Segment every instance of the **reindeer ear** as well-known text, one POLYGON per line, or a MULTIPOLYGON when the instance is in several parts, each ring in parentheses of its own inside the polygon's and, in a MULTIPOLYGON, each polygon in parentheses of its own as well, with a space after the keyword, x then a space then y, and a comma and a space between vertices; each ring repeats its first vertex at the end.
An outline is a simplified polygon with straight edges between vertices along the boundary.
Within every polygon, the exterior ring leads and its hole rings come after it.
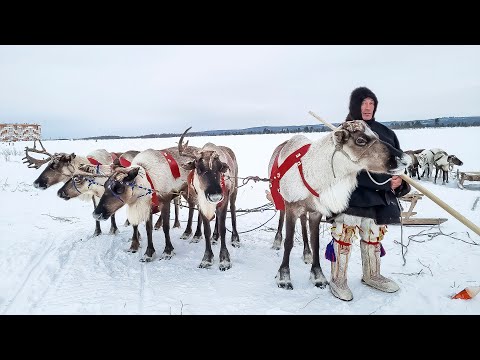
POLYGON ((336 144, 342 144, 347 142, 350 136, 349 132, 347 130, 341 129, 339 130, 334 131, 333 136, 334 134, 334 140, 336 144))
POLYGON ((189 161, 185 163, 181 164, 182 168, 186 170, 193 170, 195 167, 195 161, 191 160, 193 161, 189 161))
POLYGON ((134 168, 128 172, 127 176, 124 179, 124 181, 128 181, 129 182, 134 180, 138 174, 140 168, 138 167, 136 167, 134 168))
POLYGON ((225 163, 222 162, 221 165, 220 171, 221 173, 225 173, 228 169, 229 171, 229 166, 225 163))

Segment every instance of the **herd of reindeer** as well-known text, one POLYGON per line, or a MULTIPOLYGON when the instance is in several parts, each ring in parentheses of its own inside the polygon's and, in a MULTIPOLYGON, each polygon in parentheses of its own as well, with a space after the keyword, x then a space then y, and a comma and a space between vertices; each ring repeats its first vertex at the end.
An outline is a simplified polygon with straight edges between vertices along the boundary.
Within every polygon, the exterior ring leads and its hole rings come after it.
MULTIPOLYGON (((86 155, 59 153, 49 154, 40 141, 41 149, 26 147, 24 159, 30 168, 46 167, 34 182, 34 187, 44 190, 55 184, 65 183, 56 193, 61 199, 68 200, 74 197, 94 202, 95 236, 101 234, 100 221, 111 219, 110 235, 118 232, 115 220, 115 212, 125 205, 127 214, 126 224, 134 227, 129 252, 136 253, 140 246, 139 224, 145 223, 148 246, 140 261, 151 262, 155 253, 152 230, 163 227, 165 246, 159 259, 169 259, 175 254, 170 235, 170 203, 175 205, 174 227, 180 227, 178 217, 180 196, 186 200, 189 210, 186 228, 180 239, 191 238, 194 209, 198 210, 197 226, 192 241, 197 242, 202 238, 202 224, 205 243, 205 251, 199 267, 208 269, 215 262, 212 247, 220 237, 219 270, 231 269, 230 254, 226 245, 226 219, 229 208, 232 228, 230 245, 234 247, 241 246, 236 224, 236 202, 238 183, 238 166, 235 154, 231 148, 209 142, 200 147, 192 146, 183 141, 190 127, 181 136, 176 146, 160 150, 128 151, 121 153, 112 153, 100 148, 86 155), (158 221, 153 225, 152 214, 160 213, 158 221), (46 158, 39 159, 32 157, 33 153, 44 154, 46 158), (213 235, 210 223, 214 218, 213 235)), ((448 171, 452 164, 462 165, 461 160, 438 149, 401 152, 384 142, 361 120, 343 122, 337 129, 314 141, 303 135, 296 135, 274 148, 268 167, 270 182, 267 198, 275 200, 276 208, 280 210, 278 229, 272 248, 280 250, 282 242, 282 230, 285 221, 284 255, 276 276, 276 283, 281 288, 292 289, 289 262, 297 218, 301 220, 304 244, 303 261, 311 264, 310 279, 315 286, 323 288, 328 284, 319 263, 319 227, 321 218, 343 211, 347 207, 351 193, 357 185, 356 174, 362 170, 377 173, 400 174, 408 169, 410 176, 419 176, 419 167, 429 175, 434 167, 443 171, 444 181, 448 181, 448 171), (307 222, 310 230, 310 240, 307 235, 307 222)))

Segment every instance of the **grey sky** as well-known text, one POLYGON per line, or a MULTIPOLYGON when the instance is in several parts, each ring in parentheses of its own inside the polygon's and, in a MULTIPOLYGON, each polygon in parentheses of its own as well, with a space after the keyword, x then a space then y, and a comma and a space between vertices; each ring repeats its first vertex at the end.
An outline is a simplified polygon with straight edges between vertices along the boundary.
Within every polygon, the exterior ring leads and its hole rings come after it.
POLYGON ((379 46, 327 46, 323 45, 301 46, 245 46, 241 45, 223 46, 102 46, 0 46, 0 123, 25 122, 42 124, 42 138, 73 138, 104 135, 138 135, 156 133, 178 133, 193 125, 193 131, 216 129, 232 129, 268 125, 317 124, 317 120, 308 114, 309 109, 329 122, 342 122, 348 112, 349 95, 356 86, 366 86, 376 93, 380 103, 375 117, 379 121, 415 120, 448 116, 480 116, 480 46, 403 46, 397 45, 379 46))

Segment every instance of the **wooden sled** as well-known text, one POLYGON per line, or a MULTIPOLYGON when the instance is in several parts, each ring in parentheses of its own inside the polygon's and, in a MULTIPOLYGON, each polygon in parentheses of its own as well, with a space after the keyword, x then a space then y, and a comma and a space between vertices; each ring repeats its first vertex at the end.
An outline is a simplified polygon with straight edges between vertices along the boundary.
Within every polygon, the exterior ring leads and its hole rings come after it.
POLYGON ((409 209, 405 212, 401 212, 402 221, 403 225, 438 225, 444 223, 449 219, 443 218, 420 218, 412 217, 418 213, 413 211, 418 201, 423 198, 424 194, 418 192, 414 192, 406 195, 400 198, 401 201, 410 202, 409 209))

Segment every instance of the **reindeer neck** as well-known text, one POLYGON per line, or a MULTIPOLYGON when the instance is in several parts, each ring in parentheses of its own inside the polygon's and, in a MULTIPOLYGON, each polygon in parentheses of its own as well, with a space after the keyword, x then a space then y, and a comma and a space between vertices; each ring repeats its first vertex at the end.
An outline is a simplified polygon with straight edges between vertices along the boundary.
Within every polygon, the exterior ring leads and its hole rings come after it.
POLYGON ((308 151, 302 159, 304 175, 308 183, 315 189, 319 189, 328 187, 349 175, 357 173, 361 169, 358 165, 354 163, 340 151, 337 150, 332 160, 332 156, 335 151, 335 146, 332 135, 332 133, 312 143, 308 151))

